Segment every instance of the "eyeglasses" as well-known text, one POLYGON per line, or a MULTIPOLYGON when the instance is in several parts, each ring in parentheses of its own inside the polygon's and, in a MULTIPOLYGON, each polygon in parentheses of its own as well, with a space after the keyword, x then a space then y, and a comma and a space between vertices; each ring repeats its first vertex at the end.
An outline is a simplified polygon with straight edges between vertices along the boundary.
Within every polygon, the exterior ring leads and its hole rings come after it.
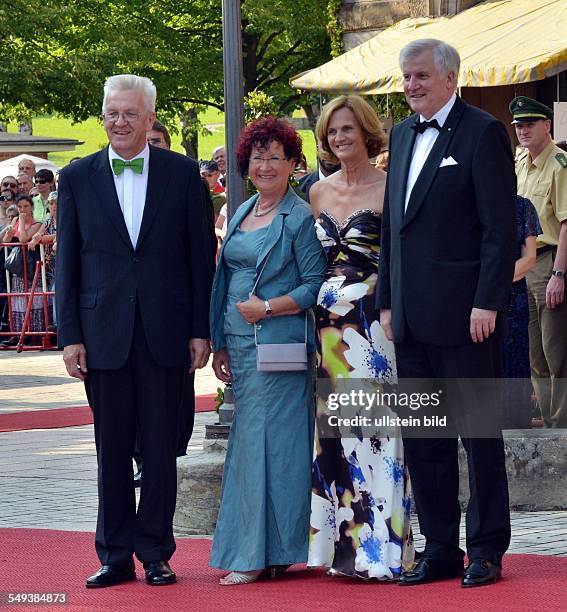
POLYGON ((126 122, 132 123, 136 121, 140 116, 140 114, 132 111, 127 111, 122 113, 114 111, 112 112, 106 112, 102 114, 104 120, 112 122, 117 122, 121 116, 126 122))
POLYGON ((288 158, 284 157, 272 156, 268 158, 264 158, 259 156, 255 156, 250 158, 250 164, 257 165, 261 165, 262 162, 266 162, 272 164, 276 164, 281 162, 288 161, 288 158))
POLYGON ((11 189, 17 188, 17 183, 11 183, 13 182, 7 183, 9 182, 3 182, 1 185, 2 188, 13 188, 11 189))
POLYGON ((50 182, 46 179, 35 179, 35 184, 46 184, 50 182))
POLYGON ((0 196, 0 201, 13 201, 14 199, 13 197, 9 195, 4 195, 6 196, 0 196))
POLYGON ((216 175, 213 173, 201 172, 201 176, 204 178, 210 178, 216 175))

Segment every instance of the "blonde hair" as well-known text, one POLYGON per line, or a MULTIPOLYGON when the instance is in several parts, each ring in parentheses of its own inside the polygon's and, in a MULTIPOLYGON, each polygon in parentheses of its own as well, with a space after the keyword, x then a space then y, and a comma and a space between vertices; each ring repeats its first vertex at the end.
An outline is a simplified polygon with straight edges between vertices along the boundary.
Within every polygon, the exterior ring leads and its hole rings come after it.
POLYGON ((356 95, 344 95, 333 99, 324 106, 316 126, 316 136, 321 144, 319 154, 321 159, 337 164, 340 162, 331 151, 328 142, 328 127, 333 113, 343 108, 348 108, 353 113, 358 124, 366 137, 366 143, 369 159, 379 154, 386 142, 386 136, 381 123, 373 107, 361 97, 356 95))

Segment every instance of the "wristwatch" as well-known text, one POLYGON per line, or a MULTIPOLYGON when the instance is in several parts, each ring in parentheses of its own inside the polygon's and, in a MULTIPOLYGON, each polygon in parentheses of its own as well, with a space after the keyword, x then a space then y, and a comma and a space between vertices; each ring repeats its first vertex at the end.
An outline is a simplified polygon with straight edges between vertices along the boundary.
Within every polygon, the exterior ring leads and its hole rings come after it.
POLYGON ((268 300, 264 300, 265 312, 265 318, 269 318, 273 315, 272 310, 270 304, 268 300))
POLYGON ((564 279, 567 275, 565 271, 559 270, 553 270, 552 273, 552 275, 558 277, 556 278, 564 279))

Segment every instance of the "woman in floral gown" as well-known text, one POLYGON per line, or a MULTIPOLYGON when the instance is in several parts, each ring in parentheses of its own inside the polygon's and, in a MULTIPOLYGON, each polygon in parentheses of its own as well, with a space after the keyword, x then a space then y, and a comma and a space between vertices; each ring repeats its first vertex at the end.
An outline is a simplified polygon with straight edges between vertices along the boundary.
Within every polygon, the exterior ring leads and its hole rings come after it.
MULTIPOLYGON (((325 281, 319 294, 317 309, 318 387, 324 381, 327 390, 356 389, 369 386, 376 391, 381 383, 396 382, 395 349, 380 326, 374 304, 374 292, 378 270, 381 219, 386 173, 373 169, 368 160, 380 152, 385 139, 382 127, 373 109, 359 96, 342 96, 333 100, 324 108, 317 127, 317 135, 321 144, 320 156, 341 164, 341 170, 313 186, 310 193, 317 234, 326 252, 327 266, 325 281)), ((327 566, 331 575, 356 576, 364 579, 395 580, 414 559, 409 520, 409 486, 404 465, 403 446, 400 431, 386 432, 378 429, 369 435, 356 427, 341 429, 341 437, 323 437, 321 429, 327 406, 318 392, 318 410, 312 478, 312 505, 308 566, 327 566)))

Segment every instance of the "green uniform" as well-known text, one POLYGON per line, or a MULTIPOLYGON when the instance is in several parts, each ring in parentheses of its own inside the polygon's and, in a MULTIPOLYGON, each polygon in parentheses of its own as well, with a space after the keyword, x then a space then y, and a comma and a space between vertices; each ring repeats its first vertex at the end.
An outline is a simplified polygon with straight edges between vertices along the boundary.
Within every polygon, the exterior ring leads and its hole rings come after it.
POLYGON ((533 161, 528 151, 519 159, 516 166, 519 194, 531 200, 537 210, 543 233, 537 239, 538 254, 535 268, 527 274, 528 293, 530 313, 529 334, 532 381, 545 424, 550 427, 567 427, 567 300, 553 310, 546 307, 546 289, 553 268, 554 252, 552 248, 558 245, 561 223, 567 221, 567 157, 563 151, 551 142, 533 161))

